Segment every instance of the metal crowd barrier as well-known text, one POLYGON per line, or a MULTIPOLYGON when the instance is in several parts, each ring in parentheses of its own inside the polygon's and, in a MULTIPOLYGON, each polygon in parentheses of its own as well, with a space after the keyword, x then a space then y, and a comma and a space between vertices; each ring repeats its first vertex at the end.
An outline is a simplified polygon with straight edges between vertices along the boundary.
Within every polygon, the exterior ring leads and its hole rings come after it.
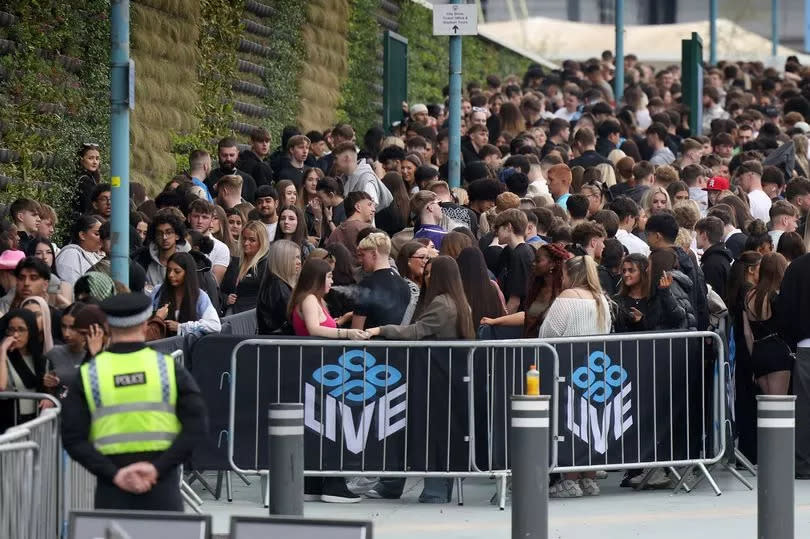
POLYGON ((35 532, 40 517, 38 511, 38 486, 40 477, 39 458, 39 446, 33 441, 22 440, 24 432, 11 435, 0 435, 0 492, 0 536, 10 538, 32 538, 43 537, 35 532))
POLYGON ((243 474, 268 474, 266 407, 272 402, 304 402, 308 452, 305 474, 309 476, 432 477, 457 478, 494 475, 492 471, 478 469, 473 461, 475 442, 469 434, 467 422, 475 417, 471 409, 471 372, 479 355, 495 349, 512 353, 525 359, 527 365, 542 358, 554 375, 544 382, 548 392, 555 394, 557 359, 553 348, 541 341, 471 341, 429 342, 415 348, 413 342, 381 341, 363 342, 299 339, 251 339, 240 342, 232 351, 231 364, 228 457, 232 469, 243 474))
POLYGON ((497 477, 503 486, 511 472, 508 429, 510 395, 524 393, 525 373, 533 363, 540 367, 542 393, 551 395, 552 412, 550 466, 555 473, 612 470, 669 468, 680 487, 684 481, 676 467, 701 472, 720 493, 706 467, 720 462, 726 450, 726 370, 723 340, 713 332, 673 332, 608 335, 560 339, 421 343, 388 341, 355 342, 302 339, 251 339, 239 342, 232 350, 227 459, 234 471, 247 474, 268 475, 266 408, 271 402, 305 403, 306 476, 435 477, 458 478, 478 476, 497 477))
POLYGON ((680 332, 620 334, 544 340, 569 361, 561 360, 565 395, 562 413, 568 419, 557 440, 568 452, 553 472, 583 472, 587 471, 667 468, 677 482, 676 489, 690 490, 677 468, 700 472, 719 496, 720 490, 707 468, 720 462, 726 454, 726 377, 727 369, 724 342, 715 332, 680 332), (593 413, 594 408, 612 402, 613 415, 605 406, 601 418, 593 413), (584 452, 580 450, 583 443, 602 450, 584 452), (588 357, 588 373, 581 366, 583 357, 588 357), (709 354, 706 346, 709 342, 713 345, 709 354))
POLYGON ((0 466, 0 477, 2 481, 2 501, 0 505, 0 526, 8 526, 6 537, 23 537, 35 539, 53 539, 59 537, 61 529, 62 470, 59 419, 61 408, 59 401, 51 395, 25 392, 0 392, 0 399, 33 400, 38 401, 46 399, 54 403, 54 408, 43 409, 38 417, 9 428, 0 438, 0 453, 3 457, 0 466))

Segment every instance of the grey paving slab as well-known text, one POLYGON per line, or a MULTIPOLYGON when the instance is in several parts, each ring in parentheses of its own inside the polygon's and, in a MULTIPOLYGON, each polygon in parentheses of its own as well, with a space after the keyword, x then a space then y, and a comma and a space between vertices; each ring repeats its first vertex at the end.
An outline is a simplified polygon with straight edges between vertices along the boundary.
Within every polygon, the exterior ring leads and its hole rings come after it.
MULTIPOLYGON (((600 482, 602 494, 597 497, 568 500, 550 500, 550 537, 570 539, 625 539, 639 537, 653 537, 663 539, 744 539, 756 537, 756 491, 749 491, 725 472, 715 475, 724 494, 716 497, 705 482, 694 493, 673 495, 670 491, 648 491, 638 492, 618 487, 621 475, 612 472, 607 479, 600 482)), ((485 479, 465 480, 465 505, 427 505, 416 503, 422 486, 420 481, 409 481, 402 500, 363 500, 360 504, 340 505, 311 502, 305 503, 305 517, 373 520, 376 539, 427 539, 470 538, 505 539, 510 537, 510 507, 503 512, 488 504, 495 484, 485 479)), ((200 494, 205 502, 202 510, 213 515, 215 534, 227 533, 230 515, 266 516, 268 511, 261 505, 258 478, 249 488, 234 477, 235 502, 215 501, 206 493, 200 494)), ((810 538, 810 481, 796 481, 796 538, 810 538)))

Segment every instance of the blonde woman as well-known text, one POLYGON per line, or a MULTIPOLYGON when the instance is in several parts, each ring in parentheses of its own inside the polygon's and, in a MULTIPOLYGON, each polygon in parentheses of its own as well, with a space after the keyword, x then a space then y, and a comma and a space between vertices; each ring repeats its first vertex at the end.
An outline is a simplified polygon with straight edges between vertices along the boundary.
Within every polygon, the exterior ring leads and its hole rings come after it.
POLYGON ((292 328, 287 317, 287 308, 292 292, 296 285, 301 268, 301 256, 300 247, 292 241, 286 240, 277 240, 270 245, 267 257, 267 267, 260 285, 256 308, 258 333, 262 335, 277 333, 292 334, 292 328))
POLYGON ((671 198, 665 188, 656 185, 651 187, 642 197, 641 206, 646 212, 648 216, 652 215, 663 210, 672 210, 671 198))
POLYGON ((539 332, 539 337, 560 337, 604 334, 610 332, 611 322, 609 306, 600 285, 596 263, 592 257, 585 255, 569 259, 563 265, 563 290, 553 303, 547 312, 539 332))
POLYGON ((221 290, 225 303, 224 309, 229 314, 239 313, 256 307, 260 284, 267 266, 267 255, 269 247, 269 241, 266 229, 263 224, 257 221, 251 221, 242 229, 240 240, 240 255, 231 259, 231 263, 223 279, 221 290))
MULTIPOLYGON (((553 302, 546 313, 539 331, 539 338, 572 337, 610 333, 611 319, 609 303, 602 291, 597 270, 597 265, 593 258, 587 255, 572 258, 565 261, 562 266, 562 280, 563 290, 553 302)), ((549 491, 550 497, 567 498, 598 495, 600 491, 593 471, 582 474, 575 473, 557 477, 549 491)))
MULTIPOLYGON (((603 184, 609 188, 617 183, 616 174, 614 164, 606 163, 602 163, 598 165, 597 164, 596 169, 600 171, 603 184)), ((612 150, 611 155, 615 152, 620 152, 620 150, 612 150)), ((624 156, 622 152, 622 157, 624 156)))
MULTIPOLYGON (((810 163, 808 160, 808 139, 806 135, 802 134, 797 134, 792 137, 795 149, 795 156, 796 162, 801 169, 800 175, 806 177, 810 172, 810 163)), ((788 182, 791 178, 787 178, 788 182)))
POLYGON ((317 245, 323 234, 323 215, 322 202, 317 193, 316 189, 318 181, 324 177, 324 175, 320 168, 314 167, 304 169, 302 177, 302 182, 297 195, 296 204, 305 214, 307 233, 308 239, 313 245, 317 245))

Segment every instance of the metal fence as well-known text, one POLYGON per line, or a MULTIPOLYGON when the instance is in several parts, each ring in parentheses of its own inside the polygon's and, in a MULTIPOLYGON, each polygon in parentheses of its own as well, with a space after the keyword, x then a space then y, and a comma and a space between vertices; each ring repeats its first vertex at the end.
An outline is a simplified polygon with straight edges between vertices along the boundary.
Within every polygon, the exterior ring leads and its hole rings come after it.
POLYGON ((465 341, 432 342, 416 347, 413 342, 375 341, 367 342, 277 339, 253 339, 239 342, 232 351, 228 442, 228 458, 233 470, 247 474, 267 474, 266 410, 269 403, 296 402, 305 404, 307 442, 306 475, 324 476, 425 477, 433 476, 448 477, 491 476, 493 471, 476 466, 469 420, 475 420, 470 382, 479 357, 494 350, 511 351, 528 360, 546 365, 545 372, 553 373, 543 384, 547 394, 556 394, 557 361, 554 349, 540 341, 465 341))
POLYGON ((37 417, 8 429, 0 438, 0 483, 2 487, 0 505, 0 537, 43 539, 56 539, 64 533, 69 511, 92 509, 95 478, 82 467, 70 459, 62 449, 60 434, 60 402, 51 395, 21 392, 0 392, 0 399, 12 400, 15 404, 22 400, 49 400, 55 405, 51 408, 43 409, 37 417))
POLYGON ((448 477, 495 476, 503 486, 511 471, 508 427, 510 395, 524 393, 525 373, 533 363, 540 368, 542 393, 552 396, 550 467, 554 472, 697 467, 718 490, 705 467, 721 460, 726 449, 726 371, 723 341, 713 332, 672 332, 610 335, 559 339, 459 342, 365 342, 286 339, 251 339, 236 344, 231 355, 228 443, 228 460, 233 470, 248 474, 268 474, 266 411, 269 403, 292 402, 305 403, 306 476, 448 477))
MULTIPOLYGON (((553 472, 566 472, 685 466, 715 464, 725 453, 726 436, 725 359, 723 342, 717 334, 709 332, 615 334, 572 338, 544 339, 544 343, 554 348, 560 363, 560 395, 555 395, 552 404, 558 424, 551 428, 559 454, 553 459, 553 472)), ((487 351, 487 382, 471 381, 477 395, 485 394, 487 412, 498 409, 502 412, 501 424, 506 422, 506 409, 501 403, 512 394, 524 394, 524 373, 532 361, 515 353, 491 354, 487 351)), ((487 419, 488 461, 493 462, 493 454, 503 455, 509 468, 508 436, 499 435, 495 418, 490 414, 487 419)), ((471 421, 473 429, 482 423, 471 421)))

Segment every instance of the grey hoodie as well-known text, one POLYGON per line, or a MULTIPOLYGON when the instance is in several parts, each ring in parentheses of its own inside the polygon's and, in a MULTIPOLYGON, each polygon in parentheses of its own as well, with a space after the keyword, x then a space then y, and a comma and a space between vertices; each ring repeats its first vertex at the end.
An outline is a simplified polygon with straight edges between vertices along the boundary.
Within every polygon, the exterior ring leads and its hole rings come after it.
POLYGON ((379 211, 387 207, 391 204, 393 197, 388 189, 375 174, 371 166, 362 160, 358 165, 354 172, 346 177, 344 185, 344 195, 348 195, 350 192, 359 191, 363 191, 369 194, 376 204, 376 210, 379 211))
POLYGON ((86 272, 90 270, 93 266, 103 259, 103 255, 96 253, 92 253, 85 250, 77 244, 68 244, 61 249, 55 260, 55 264, 57 272, 62 280, 73 286, 78 279, 86 272))
MULTIPOLYGON (((166 271, 166 267, 160 263, 157 246, 153 243, 149 243, 149 252, 151 260, 146 270, 146 284, 154 288, 163 283, 166 271)), ((190 250, 190 246, 187 242, 185 243, 176 245, 176 252, 187 252, 190 250)))

